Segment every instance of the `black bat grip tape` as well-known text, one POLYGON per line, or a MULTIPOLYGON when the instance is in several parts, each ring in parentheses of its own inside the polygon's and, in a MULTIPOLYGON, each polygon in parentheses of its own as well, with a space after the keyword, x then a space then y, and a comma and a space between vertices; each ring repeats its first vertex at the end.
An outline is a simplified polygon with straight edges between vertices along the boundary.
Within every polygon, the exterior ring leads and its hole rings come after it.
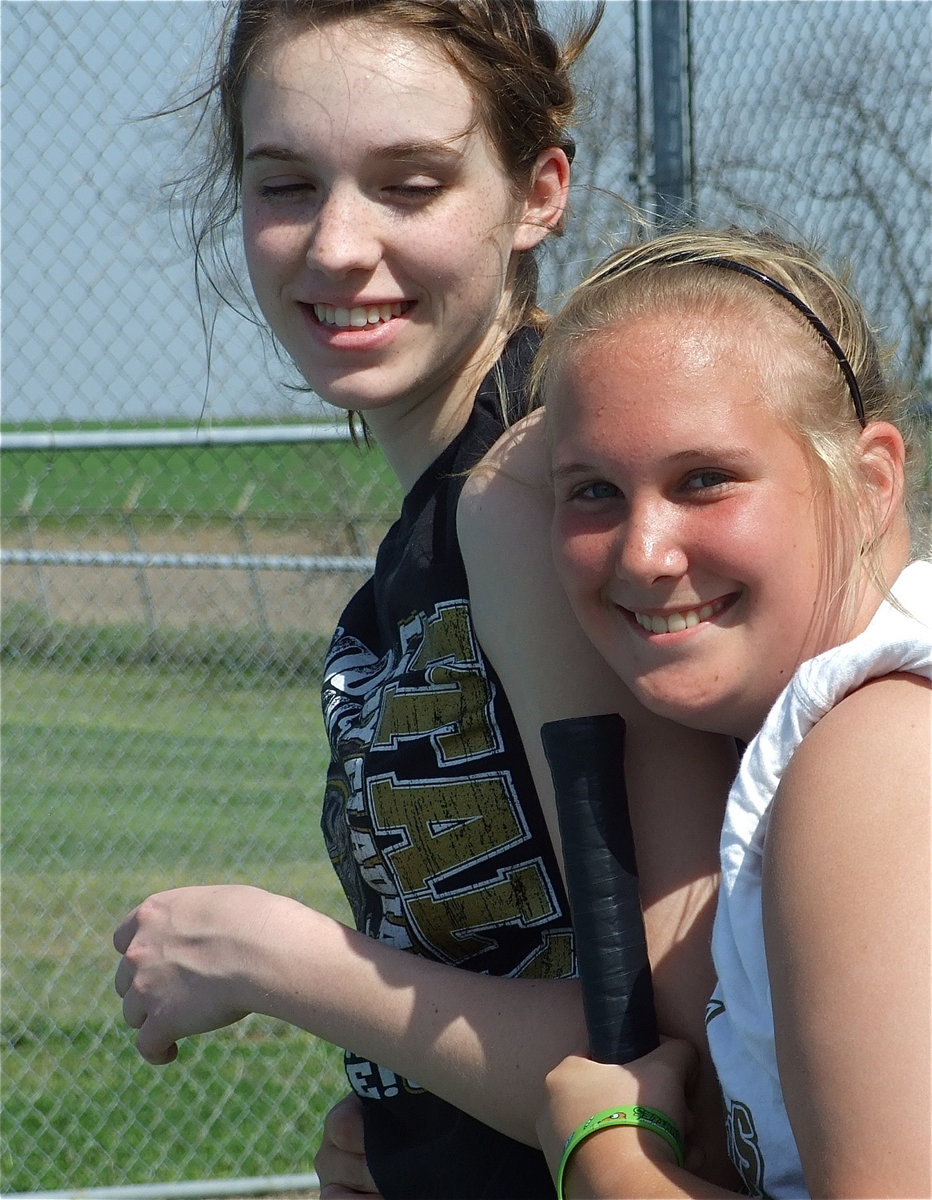
POLYGON ((592 1059, 623 1064, 648 1052, 659 1044, 654 1009, 652 984, 638 888, 638 878, 623 770, 625 723, 618 713, 545 723, 540 732, 555 789, 569 901, 574 925, 577 961, 592 1059))

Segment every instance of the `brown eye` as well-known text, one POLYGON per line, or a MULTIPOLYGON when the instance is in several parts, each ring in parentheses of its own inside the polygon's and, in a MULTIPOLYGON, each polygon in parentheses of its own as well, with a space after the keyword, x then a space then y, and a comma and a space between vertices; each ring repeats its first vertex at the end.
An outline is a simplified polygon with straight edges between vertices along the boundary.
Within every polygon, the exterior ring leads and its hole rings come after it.
POLYGON ((312 192, 312 185, 302 182, 293 182, 280 184, 264 184, 260 186, 259 193, 264 199, 275 199, 302 196, 312 192))

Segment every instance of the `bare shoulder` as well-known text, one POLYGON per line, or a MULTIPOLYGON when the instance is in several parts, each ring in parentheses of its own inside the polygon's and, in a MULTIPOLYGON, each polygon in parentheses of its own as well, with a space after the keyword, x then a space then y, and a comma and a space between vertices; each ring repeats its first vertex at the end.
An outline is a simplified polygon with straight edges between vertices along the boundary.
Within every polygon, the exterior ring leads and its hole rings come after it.
POLYGON ((507 430, 470 475, 463 488, 457 512, 458 537, 469 582, 471 609, 481 644, 499 671, 508 674, 512 665, 522 672, 543 670, 540 646, 572 645, 576 653, 583 640, 554 571, 549 539, 553 505, 542 411, 536 411, 507 430), (533 630, 528 615, 533 614, 533 630))
POLYGON ((787 766, 777 794, 768 834, 768 859, 785 883, 802 886, 819 875, 827 852, 835 863, 845 847, 854 861, 867 852, 875 862, 878 844, 892 850, 891 828, 919 830, 928 826, 932 797, 932 682, 915 674, 897 673, 872 680, 845 697, 810 730, 787 766))
POLYGON ((479 642, 498 673, 520 725, 529 754, 537 753, 540 727, 544 721, 586 713, 623 711, 632 704, 623 684, 586 639, 573 614, 554 568, 550 539, 553 503, 542 411, 535 411, 504 434, 466 481, 457 512, 458 536, 468 579, 472 620, 479 642))
POLYGON ((791 760, 776 796, 766 841, 763 886, 764 924, 781 1084, 812 1196, 929 1195, 929 1159, 916 1154, 916 1146, 928 1139, 930 1000, 929 990, 930 819, 932 812, 932 682, 905 672, 875 679, 848 695, 810 731, 791 760), (919 1112, 899 1113, 901 1096, 909 1094, 919 1112), (854 1042, 850 1030, 870 1031, 854 1042))
POLYGON ((548 460, 542 410, 537 410, 507 430, 470 474, 463 487, 457 513, 458 531, 465 553, 481 553, 488 550, 490 533, 498 541, 510 532, 520 533, 529 523, 548 530, 552 504, 548 470, 548 460))
POLYGON ((911 673, 896 673, 873 679, 844 698, 808 733, 788 766, 780 791, 781 805, 791 803, 794 796, 804 797, 814 787, 827 800, 836 795, 850 815, 850 805, 871 788, 875 796, 889 791, 903 797, 917 792, 928 801, 932 756, 932 680, 911 673))

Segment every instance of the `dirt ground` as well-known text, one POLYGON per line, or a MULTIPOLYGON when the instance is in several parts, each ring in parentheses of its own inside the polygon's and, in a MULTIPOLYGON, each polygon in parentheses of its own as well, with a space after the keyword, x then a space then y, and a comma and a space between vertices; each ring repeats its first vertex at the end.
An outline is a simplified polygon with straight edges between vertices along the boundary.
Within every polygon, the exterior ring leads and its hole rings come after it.
MULTIPOLYGON (((37 565, 5 565, 2 576, 3 605, 18 601, 37 606, 53 619, 76 624, 140 624, 156 628, 198 625, 225 628, 256 627, 273 632, 298 629, 317 635, 329 634, 341 609, 367 576, 367 571, 246 570, 234 568, 37 565)), ((134 541, 117 533, 76 538, 62 533, 31 536, 12 534, 4 539, 5 546, 64 551, 105 551, 111 553, 134 549, 150 553, 241 555, 248 552, 242 534, 233 529, 202 529, 192 532, 145 532, 134 541)), ((316 555, 366 557, 374 555, 374 537, 350 548, 344 539, 320 539, 295 531, 279 535, 259 532, 249 536, 248 551, 255 555, 304 556, 316 555)))

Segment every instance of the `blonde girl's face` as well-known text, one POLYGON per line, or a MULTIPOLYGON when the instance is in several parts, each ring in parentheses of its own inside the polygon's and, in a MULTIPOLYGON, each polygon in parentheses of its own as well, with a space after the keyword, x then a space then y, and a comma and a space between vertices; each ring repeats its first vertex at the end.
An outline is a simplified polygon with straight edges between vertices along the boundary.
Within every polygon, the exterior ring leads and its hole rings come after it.
POLYGON ((356 19, 302 32, 287 31, 261 54, 244 92, 243 225, 246 257, 254 292, 268 323, 312 388, 331 403, 371 414, 387 407, 446 403, 462 372, 486 367, 501 348, 515 251, 537 243, 546 231, 520 222, 525 213, 477 115, 474 99, 461 73, 425 40, 356 19))
POLYGON ((763 404, 752 340, 739 318, 719 317, 714 324, 691 314, 654 313, 628 319, 581 344, 548 388, 547 414, 556 502, 553 535, 557 567, 579 621, 594 644, 648 708, 691 726, 750 739, 798 665, 826 646, 814 488, 806 456, 789 427, 763 404))

